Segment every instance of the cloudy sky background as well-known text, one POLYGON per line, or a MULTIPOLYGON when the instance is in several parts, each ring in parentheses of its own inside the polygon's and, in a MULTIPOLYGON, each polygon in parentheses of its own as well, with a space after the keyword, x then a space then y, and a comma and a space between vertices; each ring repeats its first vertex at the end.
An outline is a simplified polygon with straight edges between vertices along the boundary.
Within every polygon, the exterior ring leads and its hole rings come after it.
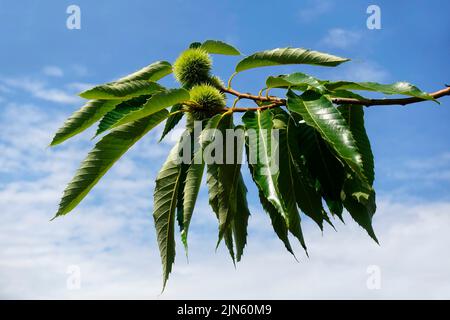
MULTIPOLYGON (((217 227, 214 215, 208 207, 206 190, 202 189, 191 227, 189 265, 180 245, 177 249, 177 260, 166 290, 161 296, 161 266, 155 238, 152 214, 153 181, 171 145, 171 140, 157 144, 161 127, 148 135, 120 160, 76 210, 66 217, 50 222, 65 186, 92 145, 93 128, 56 148, 47 148, 54 132, 83 102, 75 94, 93 84, 107 82, 161 59, 172 61, 190 42, 219 38, 235 45, 245 54, 264 49, 289 46, 313 48, 352 58, 352 62, 335 69, 293 66, 252 70, 238 76, 233 83, 238 89, 258 91, 267 75, 299 70, 324 78, 390 82, 406 80, 427 91, 434 91, 449 83, 449 3, 442 1, 338 1, 284 1, 283 5, 270 1, 224 1, 212 5, 210 1, 76 1, 81 8, 81 30, 68 30, 66 8, 74 2, 0 1, 0 37, 2 41, 0 77, 0 286, 0 298, 131 298, 154 299, 177 298, 285 298, 292 299, 332 298, 450 298, 450 147, 449 140, 450 98, 443 99, 441 106, 429 102, 405 107, 374 107, 366 111, 367 129, 372 140, 377 169, 378 211, 373 222, 382 246, 377 245, 346 215, 346 225, 336 222, 338 232, 326 227, 324 234, 306 219, 304 229, 310 255, 308 260, 297 245, 298 264, 285 250, 271 230, 270 222, 255 199, 255 188, 248 182, 251 213, 248 244, 244 258, 235 270, 223 246, 214 252, 217 227), (378 4, 382 11, 382 30, 367 30, 366 10, 369 4, 378 4), (74 267, 81 271, 81 288, 74 289, 67 285, 74 267), (381 289, 372 289, 373 271, 381 276, 381 289)), ((216 74, 227 80, 238 57, 214 57, 216 74)), ((171 76, 163 81, 168 86, 176 85, 171 76)))

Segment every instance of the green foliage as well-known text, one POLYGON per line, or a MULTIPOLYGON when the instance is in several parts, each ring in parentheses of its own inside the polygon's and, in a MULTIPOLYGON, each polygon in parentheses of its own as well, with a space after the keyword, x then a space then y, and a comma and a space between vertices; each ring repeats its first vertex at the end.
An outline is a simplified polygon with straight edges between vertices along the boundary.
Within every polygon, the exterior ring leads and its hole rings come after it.
POLYGON ((362 159, 352 134, 345 120, 329 99, 317 92, 309 90, 300 96, 296 95, 293 91, 288 91, 287 95, 288 99, 287 106, 290 111, 299 114, 306 123, 318 131, 324 140, 325 140, 331 145, 338 156, 345 161, 345 162, 363 181, 366 180, 363 168, 362 159))
MULTIPOLYGON (((289 252, 294 255, 289 236, 295 237, 306 251, 306 245, 301 224, 304 218, 312 219, 323 232, 327 223, 333 226, 333 217, 344 220, 344 209, 377 242, 372 220, 376 210, 374 183, 374 157, 365 127, 363 105, 368 100, 353 91, 372 91, 384 94, 399 94, 430 101, 433 97, 408 83, 381 84, 370 82, 328 81, 300 72, 284 75, 268 76, 265 89, 277 88, 285 91, 285 97, 261 96, 239 93, 212 74, 212 60, 208 54, 241 55, 237 49, 221 41, 193 42, 178 58, 173 65, 165 61, 158 61, 116 81, 96 86, 79 95, 90 100, 71 116, 57 132, 51 143, 57 145, 99 122, 97 135, 106 133, 88 155, 65 190, 56 216, 64 215, 74 209, 118 159, 141 138, 166 119, 160 141, 179 124, 187 112, 185 132, 173 148, 156 178, 153 213, 163 269, 164 288, 175 260, 176 235, 176 220, 179 226, 181 240, 187 251, 187 239, 199 192, 205 172, 210 205, 218 221, 218 245, 223 241, 234 263, 241 260, 247 241, 247 230, 250 214, 247 201, 247 190, 242 172, 242 153, 245 149, 251 180, 255 183, 262 209, 268 214, 274 231, 289 252), (181 88, 165 88, 156 82, 173 71, 181 88), (250 107, 237 107, 236 102, 243 99, 256 104, 250 107), (225 94, 235 95, 235 103, 227 107, 225 94), (240 120, 241 125, 234 125, 234 118, 241 112, 245 112, 240 120)), ((301 48, 279 48, 253 54, 244 58, 238 63, 230 80, 238 73, 252 68, 290 64, 335 67, 349 59, 301 48)))
POLYGON ((184 197, 183 200, 183 228, 181 234, 182 241, 186 249, 188 245, 187 240, 190 222, 194 211, 196 201, 200 188, 204 171, 205 165, 203 161, 202 156, 201 149, 195 153, 192 162, 189 166, 187 171, 183 193, 184 197))
POLYGON ((122 101, 119 100, 92 100, 87 102, 84 106, 73 114, 66 120, 64 124, 56 133, 50 145, 53 146, 59 144, 83 131, 88 128, 99 120, 107 113, 113 109, 122 101))
POLYGON ((164 91, 158 92, 148 97, 149 96, 139 97, 143 99, 136 100, 132 103, 121 104, 113 110, 105 115, 101 121, 97 133, 98 134, 112 128, 120 126, 129 122, 135 121, 148 116, 176 104, 189 99, 189 92, 182 88, 177 89, 171 89, 164 91))
POLYGON ((73 179, 68 185, 61 200, 56 216, 65 215, 78 205, 81 201, 101 178, 124 153, 149 131, 167 117, 167 110, 163 110, 148 117, 129 123, 114 130, 100 140, 82 163, 75 175, 73 179))

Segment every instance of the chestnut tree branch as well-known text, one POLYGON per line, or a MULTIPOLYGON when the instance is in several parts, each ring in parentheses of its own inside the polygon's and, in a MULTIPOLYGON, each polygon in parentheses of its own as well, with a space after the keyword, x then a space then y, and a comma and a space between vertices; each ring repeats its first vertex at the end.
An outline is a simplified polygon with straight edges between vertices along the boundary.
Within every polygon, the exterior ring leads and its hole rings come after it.
MULTIPOLYGON (((286 105, 286 99, 270 96, 253 95, 248 93, 242 93, 230 88, 220 88, 221 91, 235 96, 240 99, 245 99, 252 100, 256 102, 272 102, 272 103, 258 107, 247 107, 231 108, 235 113, 236 112, 241 112, 261 110, 269 109, 286 105)), ((415 97, 410 97, 408 98, 376 99, 365 99, 343 98, 333 98, 332 101, 335 104, 342 104, 363 105, 367 107, 372 106, 406 105, 426 101, 426 99, 415 97)), ((447 87, 438 91, 428 94, 435 99, 437 99, 446 96, 450 96, 450 87, 447 87)), ((229 110, 230 108, 228 108, 224 110, 229 110)))

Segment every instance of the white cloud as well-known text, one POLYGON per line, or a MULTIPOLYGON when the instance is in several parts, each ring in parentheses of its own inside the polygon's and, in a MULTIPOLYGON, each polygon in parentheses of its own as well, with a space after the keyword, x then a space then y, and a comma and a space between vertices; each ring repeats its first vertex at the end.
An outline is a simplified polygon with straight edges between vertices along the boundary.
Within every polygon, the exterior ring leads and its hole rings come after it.
POLYGON ((361 38, 361 34, 358 32, 339 28, 335 28, 328 31, 327 35, 323 38, 321 42, 328 46, 342 49, 346 49, 358 43, 361 38))
POLYGON ((370 61, 362 61, 354 60, 337 68, 330 70, 325 73, 325 76, 331 80, 337 80, 360 81, 370 81, 384 83, 389 81, 390 75, 388 71, 377 63, 370 61))
POLYGON ((48 76, 53 77, 62 77, 64 74, 63 70, 60 68, 56 66, 45 66, 43 69, 43 73, 48 76))
POLYGON ((11 78, 3 79, 3 84, 9 87, 23 90, 31 94, 35 97, 41 99, 57 103, 70 104, 80 102, 80 98, 71 93, 55 88, 48 88, 46 84, 42 81, 24 77, 22 78, 11 78))
POLYGON ((450 152, 444 152, 444 153, 427 157, 411 159, 404 161, 392 161, 393 163, 386 172, 392 179, 396 179, 404 181, 414 181, 421 184, 426 183, 435 185, 438 180, 441 183, 446 182, 450 182, 450 152))
POLYGON ((30 105, 24 106, 8 104, 0 117, 3 124, 0 128, 1 168, 9 167, 0 180, 0 201, 2 210, 0 228, 0 298, 143 298, 147 299, 182 298, 401 298, 450 298, 450 258, 447 246, 450 240, 450 202, 420 203, 415 202, 403 203, 386 198, 380 200, 375 225, 382 246, 375 245, 365 233, 347 217, 347 225, 337 224, 338 233, 328 227, 323 237, 317 228, 309 223, 305 223, 305 236, 309 245, 310 259, 305 258, 297 246, 300 263, 295 262, 271 232, 269 219, 258 207, 252 207, 249 234, 249 243, 243 260, 235 270, 223 246, 214 254, 217 227, 214 215, 208 207, 203 187, 192 225, 190 236, 190 264, 186 264, 181 245, 178 249, 176 265, 165 293, 161 297, 161 270, 151 214, 153 180, 170 146, 165 144, 157 144, 161 127, 136 145, 93 190, 80 207, 66 217, 49 222, 56 208, 64 186, 89 148, 86 142, 91 132, 52 150, 45 147, 62 120, 62 113, 48 113, 38 107, 30 105), (368 265, 378 265, 381 269, 381 290, 368 290, 366 286, 368 265), (81 290, 67 290, 67 268, 70 264, 81 267, 81 290))
POLYGON ((78 92, 81 92, 91 88, 96 85, 91 83, 77 82, 73 82, 66 85, 67 88, 71 90, 74 90, 78 92))
POLYGON ((332 2, 328 0, 309 0, 299 11, 298 15, 300 19, 301 22, 310 22, 317 19, 318 18, 327 13, 330 12, 333 6, 332 2))

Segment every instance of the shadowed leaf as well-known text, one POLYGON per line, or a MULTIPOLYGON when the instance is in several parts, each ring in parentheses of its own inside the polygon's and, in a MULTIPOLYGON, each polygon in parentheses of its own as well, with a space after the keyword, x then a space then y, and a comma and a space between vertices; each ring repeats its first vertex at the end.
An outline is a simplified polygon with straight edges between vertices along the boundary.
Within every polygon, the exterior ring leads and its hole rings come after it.
POLYGON ((172 268, 175 258, 175 214, 179 197, 179 190, 182 185, 183 169, 180 160, 180 141, 172 149, 168 157, 162 167, 156 179, 156 184, 154 192, 154 201, 153 214, 163 269, 163 291, 172 268))
POLYGON ((306 124, 314 128, 319 132, 323 139, 327 141, 339 157, 364 181, 366 180, 364 173, 361 155, 357 148, 356 142, 353 137, 349 127, 342 115, 325 96, 313 91, 307 91, 300 96, 296 95, 293 91, 289 90, 287 94, 288 99, 287 104, 289 110, 300 115, 306 124))

